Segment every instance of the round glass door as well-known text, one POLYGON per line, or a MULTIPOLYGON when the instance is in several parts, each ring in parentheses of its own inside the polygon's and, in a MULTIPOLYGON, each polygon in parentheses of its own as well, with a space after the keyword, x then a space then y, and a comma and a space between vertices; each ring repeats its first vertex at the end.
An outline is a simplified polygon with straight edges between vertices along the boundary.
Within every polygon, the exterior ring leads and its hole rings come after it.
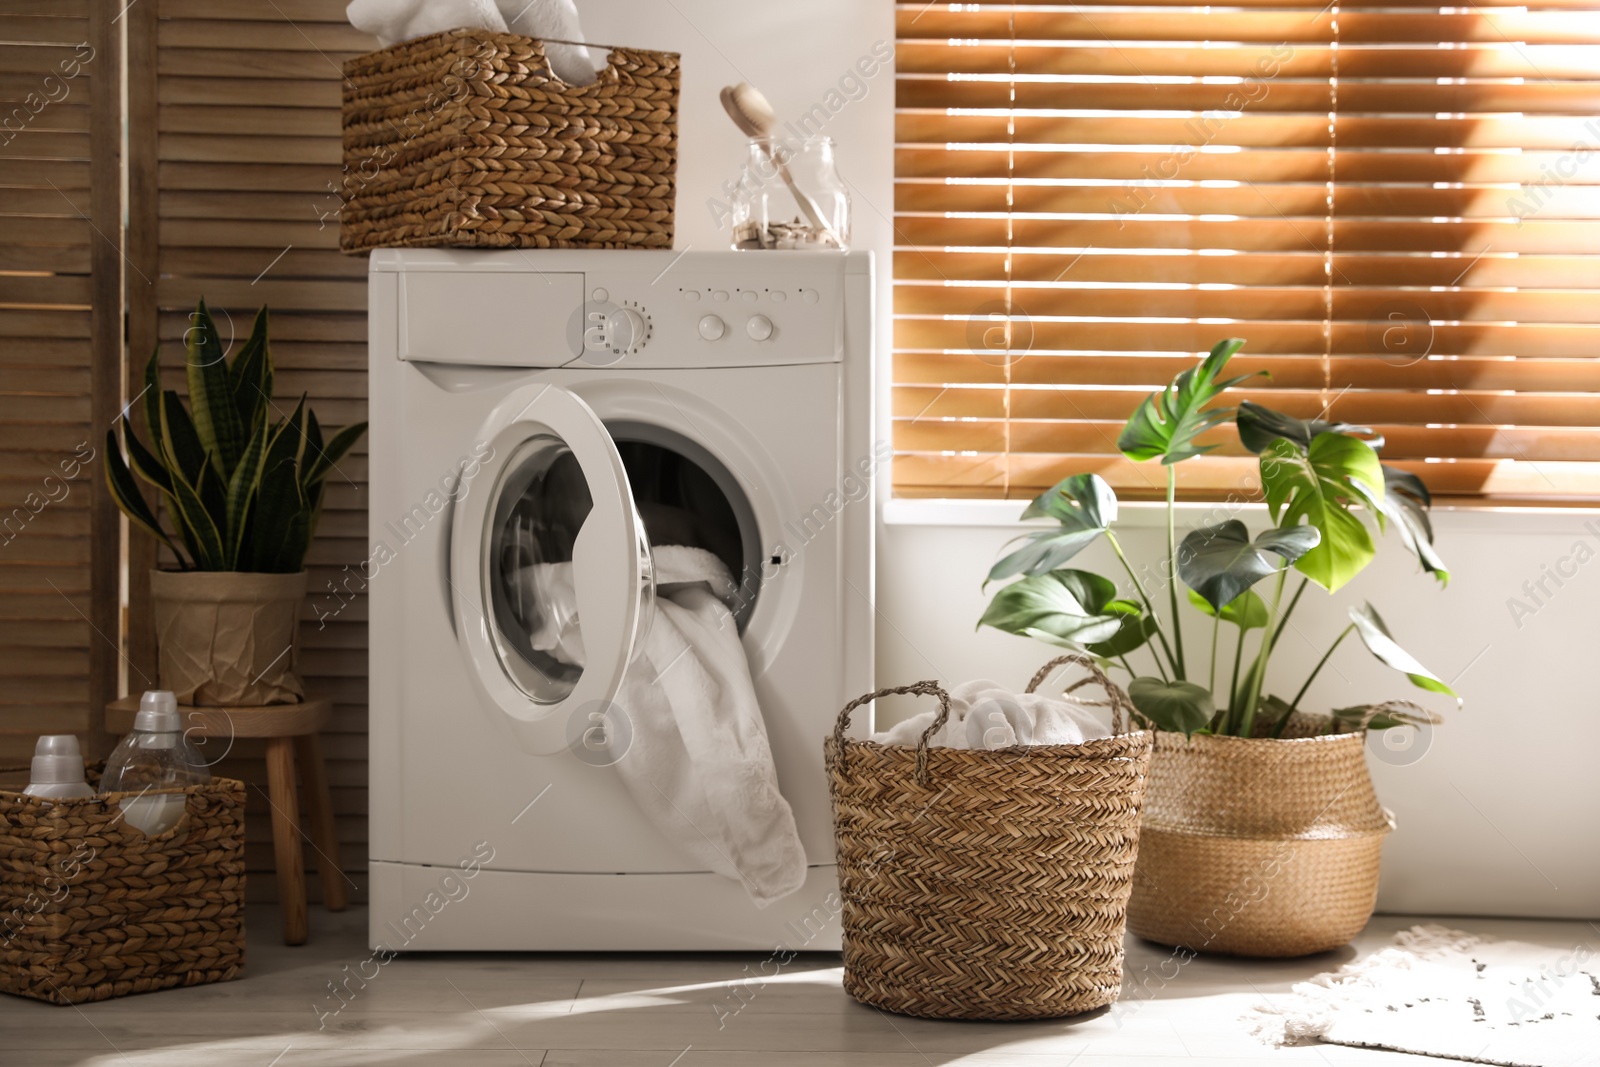
POLYGON ((507 718, 523 749, 550 755, 566 746, 565 729, 574 718, 613 699, 648 627, 655 602, 650 550, 629 489, 627 471, 609 433, 590 407, 571 392, 540 383, 515 390, 500 400, 479 432, 491 446, 481 475, 488 492, 455 508, 450 553, 451 590, 460 603, 458 637, 477 687, 507 718))
POLYGON ((557 703, 570 695, 582 673, 585 660, 578 615, 573 556, 578 534, 592 510, 592 498, 575 457, 560 440, 547 436, 525 441, 514 450, 494 491, 484 583, 492 618, 491 636, 508 678, 529 698, 540 704, 557 703))

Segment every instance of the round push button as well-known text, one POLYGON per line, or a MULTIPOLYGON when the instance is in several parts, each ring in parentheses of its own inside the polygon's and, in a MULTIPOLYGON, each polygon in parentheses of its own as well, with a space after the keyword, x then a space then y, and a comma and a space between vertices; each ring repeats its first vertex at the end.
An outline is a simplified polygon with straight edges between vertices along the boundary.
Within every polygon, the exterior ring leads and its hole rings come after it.
POLYGON ((699 320, 698 331, 701 337, 709 341, 720 339, 725 334, 726 326, 722 319, 715 315, 706 315, 699 320))
POLYGON ((816 290, 807 288, 800 291, 803 300, 808 304, 817 304, 820 298, 819 294, 816 290))
POLYGON ((763 341, 769 339, 774 331, 774 326, 770 319, 763 315, 755 315, 747 321, 747 334, 756 341, 763 341))

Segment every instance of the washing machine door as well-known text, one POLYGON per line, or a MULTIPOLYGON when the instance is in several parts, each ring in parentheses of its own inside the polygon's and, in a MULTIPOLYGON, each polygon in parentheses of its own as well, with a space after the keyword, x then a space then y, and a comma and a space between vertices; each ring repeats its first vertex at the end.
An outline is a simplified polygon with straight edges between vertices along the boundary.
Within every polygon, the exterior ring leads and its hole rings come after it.
POLYGON ((598 416, 579 397, 557 386, 536 383, 516 390, 494 408, 473 445, 487 456, 468 493, 457 500, 453 522, 450 569, 460 646, 492 712, 501 713, 521 748, 538 755, 556 755, 576 743, 593 747, 597 724, 603 727, 654 604, 650 552, 621 457, 598 416))

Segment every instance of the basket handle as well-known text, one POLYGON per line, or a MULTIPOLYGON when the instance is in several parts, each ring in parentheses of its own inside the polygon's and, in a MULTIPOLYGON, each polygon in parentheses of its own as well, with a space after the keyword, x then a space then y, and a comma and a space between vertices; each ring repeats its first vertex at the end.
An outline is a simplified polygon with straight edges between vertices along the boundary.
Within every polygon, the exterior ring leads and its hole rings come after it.
POLYGON ((931 737, 947 722, 950 711, 950 698, 948 692, 935 680, 926 680, 906 686, 883 688, 850 701, 839 713, 833 735, 839 756, 841 773, 845 773, 846 733, 854 710, 879 698, 891 695, 936 695, 940 702, 940 709, 933 722, 919 738, 916 751, 916 774, 919 785, 928 788, 927 750, 931 737))
POLYGON ((1068 664, 1080 666, 1087 671, 1088 676, 1077 680, 1063 691, 1063 695, 1067 695, 1088 684, 1095 683, 1106 693, 1112 712, 1112 727, 1115 734, 1124 734, 1129 732, 1133 718, 1136 712, 1125 692, 1110 679, 1099 665, 1091 657, 1076 653, 1069 653, 1054 658, 1041 667, 1027 685, 1026 693, 1033 694, 1058 667, 1068 664))
POLYGON ((612 57, 623 47, 544 37, 531 37, 538 56, 542 63, 542 70, 549 79, 572 91, 585 90, 602 83, 614 83, 621 80, 612 57), (596 81, 584 86, 577 86, 567 82, 556 73, 545 45, 550 43, 580 47, 591 53, 598 50, 605 51, 603 65, 596 68, 596 81))

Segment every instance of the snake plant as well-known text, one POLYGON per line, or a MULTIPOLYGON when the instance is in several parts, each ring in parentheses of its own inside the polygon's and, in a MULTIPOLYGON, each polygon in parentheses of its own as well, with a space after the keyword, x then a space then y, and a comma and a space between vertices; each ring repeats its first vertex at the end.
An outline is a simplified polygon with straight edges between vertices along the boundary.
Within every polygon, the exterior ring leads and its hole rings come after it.
POLYGON ((135 434, 125 410, 120 420, 126 460, 115 427, 107 432, 107 481, 114 500, 130 521, 170 548, 183 570, 294 573, 300 571, 318 522, 327 476, 367 428, 364 422, 348 426, 327 441, 303 394, 291 415, 272 421, 268 412, 282 412, 272 401, 273 369, 268 342, 268 310, 260 308, 249 338, 229 362, 211 314, 202 299, 186 336, 187 409, 176 391, 161 389, 159 345, 145 367, 142 398, 152 445, 146 446, 135 434), (165 532, 134 479, 135 474, 159 492, 176 535, 165 532))

